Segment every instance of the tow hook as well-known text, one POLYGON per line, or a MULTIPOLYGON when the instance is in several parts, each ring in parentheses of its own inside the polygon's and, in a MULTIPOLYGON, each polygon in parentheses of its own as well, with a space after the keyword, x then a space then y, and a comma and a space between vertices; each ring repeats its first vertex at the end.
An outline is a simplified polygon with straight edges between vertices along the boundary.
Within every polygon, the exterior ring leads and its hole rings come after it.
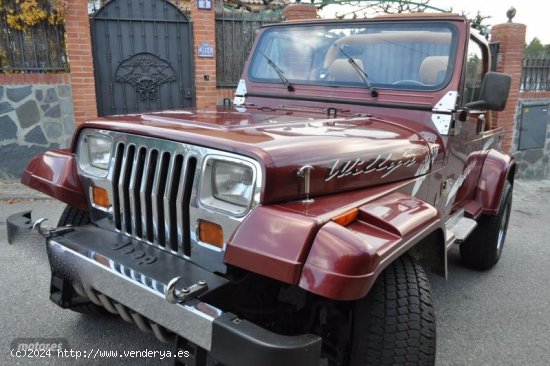
POLYGON ((40 218, 33 224, 32 230, 36 230, 39 233, 46 239, 48 239, 66 234, 66 233, 71 232, 75 230, 75 228, 69 225, 55 228, 49 227, 42 227, 42 223, 48 219, 46 218, 40 218))
POLYGON ((42 227, 42 223, 47 220, 43 217, 35 222, 32 222, 31 211, 24 211, 12 215, 7 218, 7 223, 8 243, 13 244, 19 236, 25 235, 30 233, 34 230, 36 230, 46 239, 53 237, 62 235, 68 232, 76 230, 70 226, 55 228, 42 227))
POLYGON ((206 281, 200 281, 190 286, 177 289, 177 283, 182 277, 174 277, 168 284, 166 288, 165 297, 169 303, 174 304, 181 302, 187 301, 198 296, 203 293, 207 291, 208 285, 206 281))

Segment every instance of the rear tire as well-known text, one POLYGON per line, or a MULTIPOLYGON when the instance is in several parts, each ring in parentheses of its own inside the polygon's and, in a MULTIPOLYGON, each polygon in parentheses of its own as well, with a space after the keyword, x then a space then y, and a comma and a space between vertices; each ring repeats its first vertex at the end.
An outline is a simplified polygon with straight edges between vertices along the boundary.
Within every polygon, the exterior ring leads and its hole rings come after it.
MULTIPOLYGON (((64 210, 58 222, 58 227, 65 226, 79 226, 88 224, 90 221, 89 213, 69 205, 67 205, 64 210)), ((68 308, 73 311, 84 314, 98 316, 105 316, 111 314, 103 307, 97 305, 91 302, 86 302, 73 305, 68 308)))
POLYGON ((349 366, 386 365, 434 365, 435 361, 436 339, 435 317, 429 283, 426 275, 421 265, 414 258, 403 256, 390 265, 379 277, 367 297, 356 302, 353 314, 352 347, 349 366))
POLYGON ((475 230, 464 242, 460 244, 460 253, 463 263, 470 267, 481 270, 486 270, 492 268, 499 260, 501 256, 505 240, 511 210, 512 198, 512 185, 507 180, 502 190, 499 208, 496 216, 485 215, 481 217, 475 230))

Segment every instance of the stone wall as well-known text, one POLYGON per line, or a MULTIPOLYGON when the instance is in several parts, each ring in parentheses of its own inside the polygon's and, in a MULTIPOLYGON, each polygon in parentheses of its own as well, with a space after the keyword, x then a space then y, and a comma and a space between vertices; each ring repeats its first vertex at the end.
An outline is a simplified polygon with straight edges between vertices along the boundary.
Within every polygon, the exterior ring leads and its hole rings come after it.
POLYGON ((511 153, 516 158, 517 168, 516 177, 527 179, 550 179, 550 116, 547 122, 546 142, 543 148, 523 150, 518 150, 521 128, 522 109, 524 105, 529 105, 534 103, 539 104, 546 104, 550 105, 550 92, 546 98, 540 98, 520 99, 517 108, 511 153))
POLYGON ((31 158, 46 150, 68 147, 75 128, 71 84, 42 84, 20 85, 0 85, 0 179, 6 179, 19 178, 31 158))

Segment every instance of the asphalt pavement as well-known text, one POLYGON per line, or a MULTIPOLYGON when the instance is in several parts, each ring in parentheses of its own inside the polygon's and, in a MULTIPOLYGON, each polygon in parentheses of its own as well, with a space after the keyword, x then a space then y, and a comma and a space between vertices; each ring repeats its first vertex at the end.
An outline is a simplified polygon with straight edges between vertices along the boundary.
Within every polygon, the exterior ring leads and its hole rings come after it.
MULTIPOLYGON (((484 272, 475 271, 461 266, 457 248, 451 249, 448 281, 430 273, 437 318, 437 365, 548 365, 550 353, 550 251, 550 181, 516 181, 513 206, 508 236, 501 261, 494 269, 484 272)), ((13 213, 33 209, 33 218, 48 217, 51 225, 55 224, 63 208, 62 204, 13 182, 0 182, 0 303, 1 365, 171 365, 171 359, 160 360, 161 355, 173 350, 172 346, 161 343, 153 336, 142 332, 116 317, 98 318, 60 309, 49 301, 49 268, 42 239, 35 234, 28 234, 12 245, 7 244, 6 218, 13 213), (62 357, 15 358, 10 353, 12 342, 22 338, 60 338, 76 353, 62 357), (133 357, 121 354, 123 351, 160 351, 153 357, 133 357), (118 351, 117 357, 101 358, 97 351, 118 351), (96 358, 83 358, 85 354, 95 354, 96 358), (74 359, 77 351, 81 353, 79 360, 74 359)))

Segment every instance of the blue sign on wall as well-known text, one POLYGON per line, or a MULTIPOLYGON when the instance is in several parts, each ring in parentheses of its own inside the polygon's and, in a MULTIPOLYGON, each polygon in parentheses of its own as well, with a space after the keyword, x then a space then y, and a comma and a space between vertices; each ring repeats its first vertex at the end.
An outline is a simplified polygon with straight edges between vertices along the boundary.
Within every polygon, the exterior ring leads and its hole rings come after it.
POLYGON ((214 57, 214 51, 213 47, 206 42, 205 42, 198 46, 198 57, 207 57, 211 58, 214 57))

